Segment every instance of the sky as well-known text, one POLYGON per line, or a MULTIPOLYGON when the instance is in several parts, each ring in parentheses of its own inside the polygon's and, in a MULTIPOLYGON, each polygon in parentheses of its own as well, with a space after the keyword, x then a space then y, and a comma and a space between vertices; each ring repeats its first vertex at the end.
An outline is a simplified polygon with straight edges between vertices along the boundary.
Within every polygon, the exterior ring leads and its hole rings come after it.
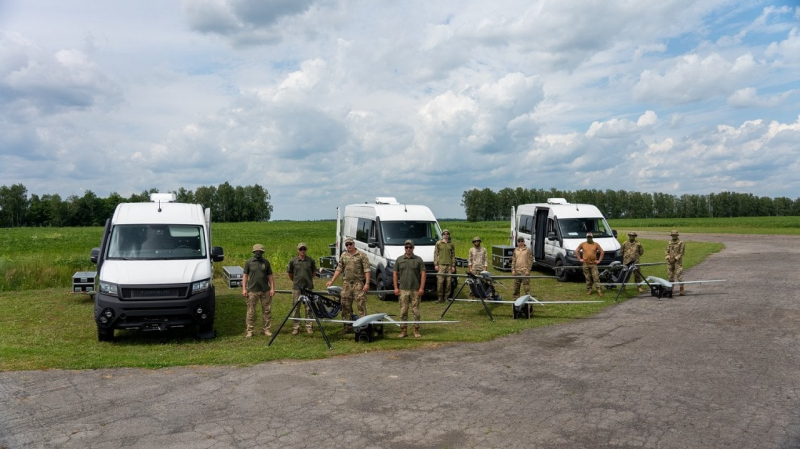
POLYGON ((142 0, 123 2, 75 0, 0 0, 0 185, 24 184, 30 194, 83 195, 88 189, 103 198, 114 192, 125 197, 154 187, 163 192, 223 184, 264 186, 270 193, 274 220, 334 219, 337 207, 392 195, 403 203, 428 205, 439 218, 463 218, 462 192, 482 188, 589 189, 695 194, 729 191, 772 197, 800 198, 800 4, 796 1, 662 0, 655 2, 604 0, 383 1, 379 0, 142 0))

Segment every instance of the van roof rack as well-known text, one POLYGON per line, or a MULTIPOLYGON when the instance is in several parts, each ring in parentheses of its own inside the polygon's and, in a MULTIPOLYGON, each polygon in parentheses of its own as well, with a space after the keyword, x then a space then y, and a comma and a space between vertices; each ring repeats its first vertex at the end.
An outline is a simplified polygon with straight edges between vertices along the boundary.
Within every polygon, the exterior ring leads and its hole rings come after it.
POLYGON ((151 202, 176 202, 177 198, 175 193, 151 193, 150 198, 151 202))
POLYGON ((375 202, 377 204, 399 204, 395 197, 376 197, 375 202))
POLYGON ((565 198, 548 198, 547 200, 547 204, 561 204, 566 205, 564 204, 569 204, 565 198))

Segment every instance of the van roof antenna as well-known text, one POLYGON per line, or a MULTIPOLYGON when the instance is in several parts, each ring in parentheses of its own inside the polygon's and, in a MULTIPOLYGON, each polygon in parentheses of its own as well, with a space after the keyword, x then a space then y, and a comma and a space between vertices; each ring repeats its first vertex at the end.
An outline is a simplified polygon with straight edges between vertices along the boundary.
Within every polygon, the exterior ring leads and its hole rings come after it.
POLYGON ((407 210, 407 206, 405 202, 403 205, 404 205, 404 212, 408 212, 407 210))
POLYGON ((159 198, 158 203, 158 211, 159 213, 162 212, 161 206, 160 205, 161 201, 159 198))

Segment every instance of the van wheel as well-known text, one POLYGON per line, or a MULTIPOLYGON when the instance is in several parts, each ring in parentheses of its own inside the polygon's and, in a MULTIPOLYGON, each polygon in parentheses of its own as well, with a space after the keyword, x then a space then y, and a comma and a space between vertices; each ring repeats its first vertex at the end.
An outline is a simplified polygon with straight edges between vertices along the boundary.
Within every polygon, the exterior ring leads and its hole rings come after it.
POLYGON ((559 282, 565 282, 569 280, 569 275, 568 270, 564 269, 564 264, 562 259, 558 259, 555 264, 555 269, 554 267, 556 277, 559 282))
POLYGON ((98 326, 97 333, 98 341, 102 342, 107 341, 113 341, 114 337, 114 329, 103 329, 99 327, 98 326))
MULTIPOLYGON (((375 276, 377 277, 376 290, 382 291, 383 290, 388 290, 388 289, 380 275, 380 272, 375 276)), ((386 301, 394 299, 394 295, 379 293, 375 295, 382 301, 386 301)))

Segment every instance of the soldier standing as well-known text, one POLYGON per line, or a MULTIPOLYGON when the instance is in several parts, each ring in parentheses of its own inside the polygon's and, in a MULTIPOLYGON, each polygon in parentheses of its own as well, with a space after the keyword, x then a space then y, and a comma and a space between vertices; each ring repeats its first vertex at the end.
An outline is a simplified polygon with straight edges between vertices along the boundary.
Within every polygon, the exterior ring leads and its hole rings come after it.
POLYGON ((593 234, 587 231, 586 238, 587 240, 578 245, 575 252, 582 264, 587 290, 587 295, 591 295, 593 287, 597 288, 598 296, 603 296, 602 287, 599 278, 598 264, 602 261, 604 255, 604 251, 598 243, 593 242, 593 234))
MULTIPOLYGON (((637 233, 633 231, 627 233, 628 240, 622 244, 623 260, 623 264, 627 266, 629 270, 631 268, 630 264, 638 264, 640 257, 645 252, 640 242, 636 241, 637 233)), ((641 283, 644 279, 637 267, 635 270, 635 283, 641 283)), ((639 293, 643 293, 643 289, 640 285, 638 288, 639 293)))
MULTIPOLYGON (((424 287, 426 278, 425 265, 423 259, 413 253, 414 245, 413 240, 406 240, 404 244, 405 254, 397 258, 393 275, 393 282, 395 294, 399 299, 402 321, 407 321, 409 305, 411 306, 414 320, 419 321, 421 318, 419 304, 420 306, 420 299, 424 293, 424 287)), ((401 331, 397 338, 405 338, 407 335, 407 324, 400 325, 401 331)), ((415 324, 413 330, 415 338, 421 337, 419 330, 419 324, 415 324)))
POLYGON ((247 300, 246 331, 246 338, 253 337, 256 304, 260 301, 262 310, 262 335, 271 336, 271 308, 272 298, 275 293, 275 285, 273 275, 269 261, 263 257, 264 249, 263 244, 255 244, 252 251, 254 256, 245 263, 242 284, 242 294, 247 300))
MULTIPOLYGON (((525 245, 524 237, 518 237, 517 242, 517 246, 514 250, 511 264, 512 272, 512 276, 529 276, 533 261, 533 255, 531 250, 525 245)), ((518 278, 514 280, 514 291, 513 295, 516 299, 520 294, 520 286, 523 286, 525 294, 530 294, 530 279, 526 278, 522 279, 518 278)))
POLYGON ((481 247, 481 240, 479 236, 475 236, 472 241, 473 247, 469 249, 468 266, 469 271, 475 274, 479 274, 486 269, 488 262, 487 252, 486 249, 481 247))
MULTIPOLYGON (((366 293, 369 289, 370 275, 369 261, 367 255, 356 248, 352 237, 347 237, 345 241, 346 251, 342 253, 336 269, 332 278, 325 286, 329 287, 343 272, 343 288, 341 296, 342 310, 342 319, 351 320, 353 313, 353 302, 355 301, 360 317, 366 316, 366 293)), ((352 324, 344 324, 344 334, 353 333, 352 324)))
MULTIPOLYGON (((301 288, 311 290, 313 290, 313 279, 317 271, 315 262, 313 258, 307 257, 307 245, 301 242, 297 246, 298 256, 291 259, 287 267, 287 272, 289 277, 293 282, 292 292, 293 304, 294 306, 300 298, 301 288)), ((299 332, 300 322, 294 319, 292 335, 297 335, 299 332)), ((304 306, 306 319, 313 318, 309 305, 305 302, 304 306)), ((306 330, 309 335, 313 333, 312 327, 313 325, 312 321, 306 321, 306 330)), ((300 318, 300 309, 298 306, 294 312, 294 318, 300 318)))
POLYGON ((441 275, 455 273, 455 248, 450 239, 450 232, 446 228, 443 232, 443 238, 436 243, 434 251, 434 268, 437 272, 437 287, 438 303, 443 303, 450 294, 451 279, 447 276, 441 275))
MULTIPOLYGON (((681 282, 683 281, 682 271, 682 259, 684 254, 685 248, 684 242, 679 240, 679 232, 676 230, 672 230, 670 234, 672 239, 668 244, 665 253, 665 260, 667 260, 668 266, 668 279, 671 283, 676 281, 681 282)), ((684 286, 682 283, 679 290, 680 291, 679 296, 685 296, 684 286)))
MULTIPOLYGON (((481 247, 481 240, 479 236, 475 236, 472 241, 473 247, 469 249, 468 262, 468 269, 472 274, 478 275, 485 270, 488 264, 487 250, 481 247)), ((471 289, 470 289, 470 299, 476 299, 471 289)))

